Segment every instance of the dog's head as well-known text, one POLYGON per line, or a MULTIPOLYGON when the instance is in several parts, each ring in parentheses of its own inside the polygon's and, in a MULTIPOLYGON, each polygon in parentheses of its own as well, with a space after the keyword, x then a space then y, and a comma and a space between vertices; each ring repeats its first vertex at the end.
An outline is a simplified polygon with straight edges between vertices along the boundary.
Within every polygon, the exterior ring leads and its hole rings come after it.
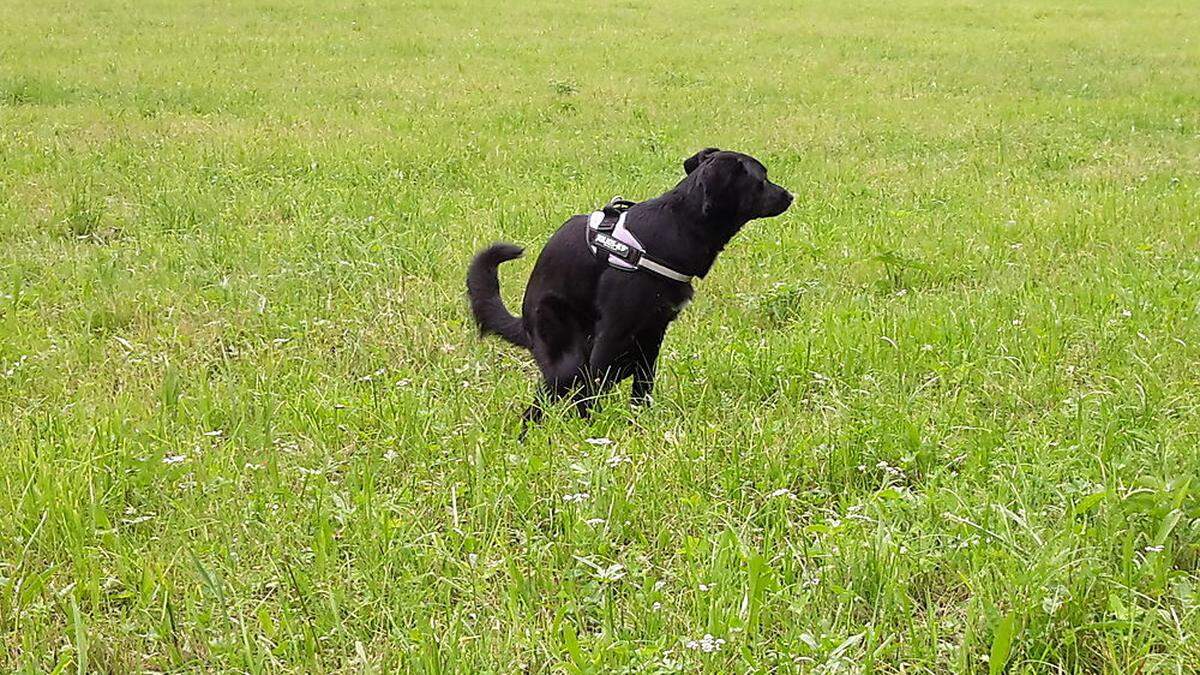
POLYGON ((748 220, 781 215, 794 200, 790 192, 768 180, 766 167, 755 158, 745 154, 707 147, 686 160, 683 165, 686 173, 702 190, 703 212, 706 217, 730 218, 736 220, 748 220))

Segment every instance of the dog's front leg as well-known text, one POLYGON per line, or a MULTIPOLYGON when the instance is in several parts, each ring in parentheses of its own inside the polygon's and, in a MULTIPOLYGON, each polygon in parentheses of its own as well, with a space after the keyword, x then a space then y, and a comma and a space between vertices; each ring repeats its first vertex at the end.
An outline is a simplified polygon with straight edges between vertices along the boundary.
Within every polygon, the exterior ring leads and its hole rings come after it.
POLYGON ((635 358, 633 368, 633 382, 631 396, 633 405, 638 406, 647 405, 652 402, 651 395, 656 373, 656 365, 663 339, 665 335, 665 328, 651 331, 646 331, 640 334, 636 342, 635 358))
POLYGON ((626 331, 603 330, 598 333, 590 356, 585 375, 586 387, 577 403, 580 414, 584 417, 588 416, 600 397, 621 381, 633 374, 635 367, 635 358, 632 352, 633 342, 626 331))

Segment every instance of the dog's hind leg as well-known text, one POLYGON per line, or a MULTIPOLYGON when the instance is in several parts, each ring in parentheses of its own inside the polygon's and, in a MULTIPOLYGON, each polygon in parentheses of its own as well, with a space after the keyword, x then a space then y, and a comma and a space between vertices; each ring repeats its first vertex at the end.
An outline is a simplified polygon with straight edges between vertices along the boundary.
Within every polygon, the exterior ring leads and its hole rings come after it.
POLYGON ((543 381, 533 403, 525 410, 523 425, 540 422, 544 415, 546 406, 564 398, 575 397, 584 386, 582 375, 587 356, 588 338, 584 323, 568 305, 555 296, 547 296, 538 306, 534 315, 534 339, 533 353, 543 376, 543 381))
POLYGON ((550 397, 544 384, 539 386, 539 390, 535 393, 534 400, 526 408, 522 416, 522 437, 524 434, 525 430, 528 425, 540 423, 544 416, 545 412, 545 406, 550 397))
POLYGON ((582 365, 584 358, 582 351, 563 354, 553 362, 544 364, 540 363, 544 379, 540 385, 533 401, 526 409, 522 417, 522 429, 531 424, 537 424, 544 418, 546 408, 563 399, 571 398, 577 401, 580 394, 586 387, 582 375, 582 365))

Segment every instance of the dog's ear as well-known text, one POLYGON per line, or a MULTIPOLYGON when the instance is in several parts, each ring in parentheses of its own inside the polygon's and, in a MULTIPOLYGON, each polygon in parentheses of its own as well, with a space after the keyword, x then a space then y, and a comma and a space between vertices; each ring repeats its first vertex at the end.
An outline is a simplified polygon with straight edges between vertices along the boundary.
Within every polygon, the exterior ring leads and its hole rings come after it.
POLYGON ((739 209, 739 197, 740 178, 745 174, 741 163, 733 160, 715 159, 706 163, 698 176, 703 195, 702 212, 705 217, 720 217, 736 213, 739 209))
POLYGON ((710 147, 702 150, 685 160, 683 164, 686 174, 691 174, 698 166, 715 153, 719 152, 718 148, 710 147))

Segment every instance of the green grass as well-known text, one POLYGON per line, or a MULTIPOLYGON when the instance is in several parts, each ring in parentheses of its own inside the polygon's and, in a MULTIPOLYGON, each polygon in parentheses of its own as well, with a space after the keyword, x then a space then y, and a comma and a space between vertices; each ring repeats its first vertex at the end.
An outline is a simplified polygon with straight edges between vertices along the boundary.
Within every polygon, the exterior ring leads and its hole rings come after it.
MULTIPOLYGON (((1194 2, 852 2, 660 3, 264 2, 7 1, 0 11, 0 671, 478 672, 1195 672, 1200 659, 1200 13, 1194 2), (464 266, 475 249, 498 238, 537 248, 564 219, 620 195, 645 199, 678 181, 683 158, 709 144, 756 154, 798 199, 784 217, 751 225, 725 252, 667 338, 654 408, 633 415, 621 392, 591 422, 556 413, 521 445, 515 425, 534 388, 534 367, 520 350, 476 338, 463 299, 464 266)), ((531 256, 502 270, 505 297, 518 303, 531 256)))

